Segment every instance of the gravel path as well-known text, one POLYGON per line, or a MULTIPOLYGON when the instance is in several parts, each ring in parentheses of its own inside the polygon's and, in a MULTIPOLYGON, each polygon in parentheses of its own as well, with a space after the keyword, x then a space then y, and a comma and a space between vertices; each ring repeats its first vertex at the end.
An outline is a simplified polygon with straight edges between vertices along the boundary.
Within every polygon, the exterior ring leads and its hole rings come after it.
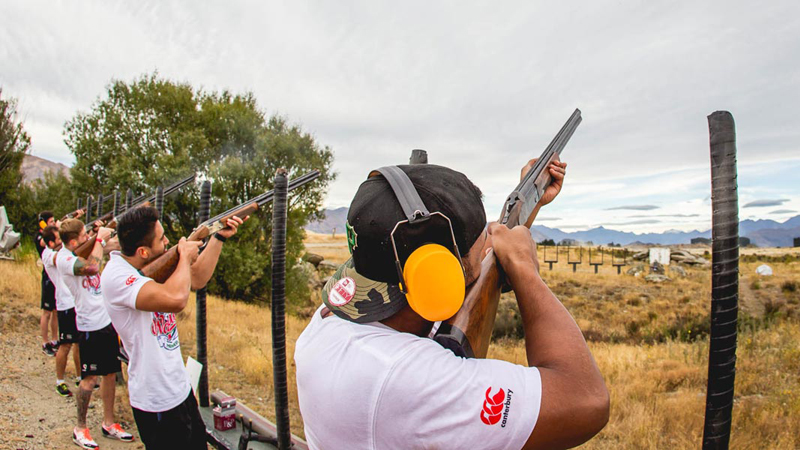
MULTIPOLYGON (((38 321, 30 309, 3 302, 6 309, 0 315, 0 385, 0 449, 77 449, 71 438, 71 432, 76 420, 76 405, 74 398, 62 398, 55 391, 55 358, 44 355, 39 348, 39 339, 35 334, 38 329, 38 321)), ((102 437, 100 426, 102 419, 102 403, 97 390, 92 399, 93 409, 89 410, 87 421, 92 435, 102 449, 129 450, 145 448, 138 440, 125 388, 118 385, 115 406, 116 419, 127 430, 135 435, 134 443, 124 443, 102 437)), ((74 380, 73 364, 70 356, 68 365, 67 380, 74 380)), ((73 381, 70 388, 76 392, 73 381)))

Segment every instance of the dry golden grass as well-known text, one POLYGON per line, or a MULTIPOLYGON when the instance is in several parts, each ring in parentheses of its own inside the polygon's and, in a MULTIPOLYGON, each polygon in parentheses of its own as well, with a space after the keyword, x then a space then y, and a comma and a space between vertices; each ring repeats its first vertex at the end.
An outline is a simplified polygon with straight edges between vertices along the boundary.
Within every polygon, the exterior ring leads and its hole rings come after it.
MULTIPOLYGON (((605 429, 584 447, 601 449, 694 448, 700 444, 703 426, 708 348, 707 338, 693 340, 685 335, 645 344, 647 332, 681 320, 681 315, 707 317, 710 297, 709 270, 690 270, 688 276, 663 285, 651 285, 639 279, 603 269, 597 276, 584 267, 574 275, 568 265, 549 272, 543 264, 543 274, 589 337, 599 339, 589 344, 612 394, 611 420, 605 429), (627 324, 642 321, 638 328, 627 324)), ((781 286, 800 280, 800 263, 774 263, 775 277, 758 277, 753 273, 758 262, 746 262, 741 265, 742 318, 751 325, 742 331, 739 340, 732 448, 800 448, 800 323, 796 314, 800 293, 781 286)), ((266 417, 274 421, 271 351, 270 316, 269 308, 208 297, 209 378, 211 390, 221 389, 236 397, 266 417)), ((16 263, 0 262, 0 294, 4 305, 23 305, 14 309, 3 308, 5 331, 34 332, 38 315, 38 270, 30 260, 16 263), (5 316, 11 314, 30 316, 23 320, 5 316)), ((307 321, 288 316, 287 331, 291 420, 293 433, 303 436, 302 419, 298 411, 293 360, 294 343, 307 321)), ((501 340, 490 345, 489 356, 521 364, 526 362, 524 346, 520 340, 501 340)), ((195 355, 195 328, 194 301, 178 318, 184 356, 195 355)), ((346 246, 319 238, 317 244, 330 244, 340 257, 347 253, 346 246)))

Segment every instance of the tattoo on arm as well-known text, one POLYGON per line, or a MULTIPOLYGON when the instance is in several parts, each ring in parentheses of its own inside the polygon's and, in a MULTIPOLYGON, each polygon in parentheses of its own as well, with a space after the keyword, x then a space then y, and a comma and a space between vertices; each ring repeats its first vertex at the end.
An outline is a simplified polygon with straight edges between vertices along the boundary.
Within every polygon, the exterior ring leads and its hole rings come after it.
POLYGON ((93 255, 91 255, 86 259, 78 257, 78 258, 73 267, 73 274, 80 276, 90 276, 99 273, 100 259, 93 255))

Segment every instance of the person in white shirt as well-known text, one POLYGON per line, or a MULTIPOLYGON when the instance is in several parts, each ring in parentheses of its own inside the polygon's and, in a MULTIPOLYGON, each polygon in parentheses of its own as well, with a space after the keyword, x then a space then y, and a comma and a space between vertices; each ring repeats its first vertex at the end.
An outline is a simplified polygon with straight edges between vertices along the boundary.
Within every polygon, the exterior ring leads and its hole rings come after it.
POLYGON ((150 207, 140 207, 127 212, 119 219, 117 227, 121 252, 113 252, 101 278, 107 310, 129 356, 128 387, 130 401, 141 440, 148 450, 159 449, 206 449, 206 430, 184 369, 175 315, 186 307, 190 289, 198 289, 206 285, 214 271, 220 254, 223 242, 234 235, 243 221, 235 216, 227 222, 228 228, 220 231, 211 238, 203 252, 198 257, 198 248, 201 242, 191 242, 182 237, 178 244, 179 261, 174 273, 162 284, 142 275, 140 269, 166 252, 168 242, 157 209, 150 207))
MULTIPOLYGON (((336 271, 322 291, 323 303, 295 344, 295 359, 299 404, 310 448, 356 449, 447 448, 527 449, 564 448, 578 445, 598 433, 608 421, 609 399, 607 388, 576 323, 539 277, 535 246, 528 227, 487 224, 480 190, 463 174, 442 166, 419 164, 377 169, 360 186, 348 210, 346 230, 352 257, 336 271), (529 367, 498 360, 462 358, 430 338, 434 321, 447 319, 457 311, 464 291, 458 291, 473 284, 481 273, 481 261, 491 248, 515 293, 522 318, 529 367), (454 309, 432 312, 413 302, 425 295, 441 296, 443 291, 421 293, 414 290, 414 281, 439 278, 438 267, 412 277, 414 250, 432 243, 431 258, 443 247, 454 283, 443 287, 456 293, 454 309), (426 221, 416 221, 422 210, 431 212, 426 221)), ((563 182, 566 164, 554 161, 548 168, 553 180, 532 214, 555 198, 563 182)), ((533 160, 523 168, 523 176, 533 166, 533 160)))
MULTIPOLYGON (((78 335, 75 320, 74 300, 70 291, 61 281, 56 265, 56 258, 58 253, 54 249, 62 245, 57 226, 52 225, 45 228, 42 233, 42 237, 46 246, 42 254, 43 265, 51 281, 54 285, 58 320, 59 336, 59 343, 56 355, 56 392, 63 397, 69 397, 73 395, 64 380, 68 356, 73 344, 77 345, 78 335)), ((72 351, 76 374, 80 374, 80 367, 79 350, 72 351)), ((70 252, 62 248, 65 252, 70 252)))
POLYGON ((133 436, 125 431, 114 420, 114 409, 116 374, 122 369, 118 357, 119 349, 118 338, 105 307, 102 295, 100 275, 100 266, 103 256, 103 250, 112 230, 101 226, 94 237, 96 241, 89 257, 85 259, 74 254, 75 249, 89 238, 82 221, 75 219, 67 219, 61 225, 59 232, 66 252, 62 251, 57 255, 56 264, 60 279, 73 295, 76 313, 76 326, 79 333, 79 349, 81 365, 81 379, 76 400, 78 417, 76 426, 73 430, 73 442, 82 448, 93 449, 99 447, 91 436, 86 424, 86 417, 90 400, 97 376, 101 376, 102 380, 100 389, 103 402, 103 419, 101 430, 104 437, 118 439, 124 442, 132 442, 133 436))
MULTIPOLYGON (((42 339, 42 352, 49 356, 55 356, 57 351, 58 343, 56 304, 55 289, 54 282, 50 277, 48 272, 43 268, 42 273, 41 296, 41 304, 42 314, 40 320, 40 331, 42 339)), ((58 222, 55 219, 51 211, 43 211, 39 213, 38 220, 39 230, 34 238, 34 242, 41 259, 46 246, 43 237, 44 229, 49 226, 58 226, 58 222)))

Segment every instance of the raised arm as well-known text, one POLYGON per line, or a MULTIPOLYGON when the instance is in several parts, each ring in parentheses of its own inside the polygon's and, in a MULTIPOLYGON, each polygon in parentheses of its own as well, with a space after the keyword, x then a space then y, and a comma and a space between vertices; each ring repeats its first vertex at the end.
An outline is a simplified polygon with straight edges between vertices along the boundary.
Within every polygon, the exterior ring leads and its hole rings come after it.
POLYGON ((73 274, 77 276, 90 276, 98 274, 100 270, 100 266, 103 256, 103 247, 101 242, 109 239, 112 229, 100 227, 96 236, 91 239, 97 239, 88 258, 77 256, 77 260, 73 266, 73 274))
POLYGON ((191 242, 182 237, 177 246, 177 250, 179 254, 179 261, 175 270, 169 278, 162 284, 155 281, 150 281, 144 284, 136 296, 136 309, 144 311, 165 312, 177 313, 183 310, 187 303, 190 290, 192 264, 197 258, 200 241, 191 242))
MULTIPOLYGON (((209 241, 206 247, 192 266, 191 279, 192 289, 196 290, 200 289, 206 285, 213 274, 221 252, 223 241, 217 238, 212 236, 209 241)), ((246 216, 243 220, 236 216, 234 216, 227 221, 227 228, 219 231, 218 233, 222 238, 226 240, 236 234, 238 227, 250 216, 246 216)))
POLYGON ((510 282, 516 295, 523 323, 528 364, 539 369, 542 381, 542 401, 538 421, 524 448, 529 449, 569 448, 583 443, 599 432, 606 425, 609 415, 609 395, 604 381, 579 328, 572 317, 540 278, 535 245, 528 228, 520 226, 511 229, 493 222, 489 227, 494 251, 510 282))

